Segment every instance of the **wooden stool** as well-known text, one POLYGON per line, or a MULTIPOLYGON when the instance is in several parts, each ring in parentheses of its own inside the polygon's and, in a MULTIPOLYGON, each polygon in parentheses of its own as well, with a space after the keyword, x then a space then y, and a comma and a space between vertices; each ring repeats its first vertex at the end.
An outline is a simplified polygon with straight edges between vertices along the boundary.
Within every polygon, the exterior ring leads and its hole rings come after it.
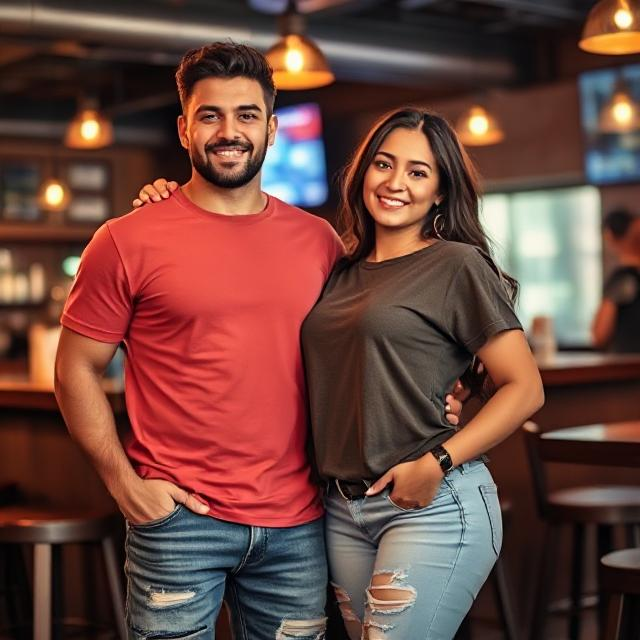
POLYGON ((613 552, 606 555, 601 559, 601 575, 602 587, 609 595, 609 601, 605 631, 605 640, 634 640, 640 637, 640 547, 613 552))
POLYGON ((9 507, 0 509, 0 544, 33 545, 34 572, 33 587, 33 640, 50 640, 52 627, 52 546, 57 545, 96 542, 101 544, 116 623, 119 637, 123 640, 127 637, 124 615, 124 605, 119 570, 114 543, 114 537, 120 526, 121 521, 118 515, 97 516, 77 512, 51 509, 39 509, 23 507, 9 507))
MULTIPOLYGON (((517 629, 511 599, 504 558, 500 554, 487 581, 491 584, 503 631, 503 635, 506 640, 517 640, 521 637, 517 629)), ((501 500, 500 504, 503 522, 503 527, 505 535, 510 523, 512 506, 510 502, 501 500)), ((469 615, 464 620, 456 636, 456 640, 470 640, 472 635, 469 615)))
POLYGON ((570 525, 573 529, 573 542, 571 596, 571 607, 568 638, 578 640, 580 633, 580 606, 583 571, 585 530, 588 525, 597 526, 598 558, 612 550, 612 526, 617 525, 626 525, 630 545, 637 538, 637 528, 640 524, 640 491, 637 486, 583 486, 549 492, 543 465, 551 442, 545 440, 545 449, 540 448, 540 428, 535 424, 527 421, 523 428, 539 516, 547 525, 543 545, 543 554, 539 573, 529 638, 535 640, 543 638, 551 591, 552 578, 557 572, 557 552, 560 530, 563 525, 570 525))

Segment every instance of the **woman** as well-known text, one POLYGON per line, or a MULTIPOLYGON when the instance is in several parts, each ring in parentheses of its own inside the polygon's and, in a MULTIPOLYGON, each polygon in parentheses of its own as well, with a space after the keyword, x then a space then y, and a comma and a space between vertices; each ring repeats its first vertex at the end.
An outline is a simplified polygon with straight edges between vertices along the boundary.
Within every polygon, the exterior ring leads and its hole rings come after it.
MULTIPOLYGON (((406 640, 418 638, 451 640, 496 560, 503 538, 497 490, 481 456, 504 439, 543 404, 540 376, 512 307, 516 283, 493 264, 478 216, 478 193, 475 171, 450 126, 438 116, 422 109, 406 108, 392 112, 377 122, 360 146, 345 174, 341 222, 350 253, 334 269, 320 300, 305 321, 302 332, 313 435, 319 472, 327 481, 326 508, 327 543, 332 580, 350 639, 406 640), (462 431, 443 420, 445 401, 439 390, 448 389, 474 362, 483 364, 497 391, 462 431)), ((483 378, 475 365, 477 383, 483 378)))

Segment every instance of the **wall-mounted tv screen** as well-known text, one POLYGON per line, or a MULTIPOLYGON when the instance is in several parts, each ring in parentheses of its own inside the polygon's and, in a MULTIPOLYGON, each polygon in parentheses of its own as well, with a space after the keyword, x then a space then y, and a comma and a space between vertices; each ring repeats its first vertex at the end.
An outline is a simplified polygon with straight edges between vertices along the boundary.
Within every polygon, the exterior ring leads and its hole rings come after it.
POLYGON ((585 170, 587 181, 593 184, 607 184, 629 182, 640 180, 640 129, 638 125, 637 111, 640 107, 640 63, 611 69, 595 70, 582 73, 579 78, 581 120, 585 138, 585 170), (610 104, 612 99, 622 89, 629 97, 630 101, 618 109, 617 114, 621 120, 628 119, 626 130, 614 131, 604 124, 604 109, 610 104))
POLYGON ((312 207, 321 205, 327 200, 328 194, 324 143, 322 137, 322 125, 320 109, 317 104, 309 103, 275 109, 279 124, 275 144, 268 150, 263 168, 262 183, 265 191, 290 204, 305 207, 312 207))

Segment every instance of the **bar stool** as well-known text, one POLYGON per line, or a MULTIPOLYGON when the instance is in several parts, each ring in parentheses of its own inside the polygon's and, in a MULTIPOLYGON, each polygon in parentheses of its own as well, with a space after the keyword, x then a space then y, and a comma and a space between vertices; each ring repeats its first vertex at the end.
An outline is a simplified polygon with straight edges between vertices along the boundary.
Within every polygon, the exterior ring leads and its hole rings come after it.
POLYGON ((606 621, 604 640, 631 640, 640 638, 640 547, 613 552, 604 556, 601 560, 601 577, 602 587, 609 596, 609 602, 606 621))
MULTIPOLYGON (((507 576, 504 557, 500 554, 487 581, 491 584, 503 631, 503 635, 506 640, 516 640, 520 638, 515 621, 515 617, 511 601, 509 583, 507 576)), ((501 500, 500 504, 503 522, 505 536, 510 524, 512 507, 509 501, 501 500)), ((472 637, 470 617, 466 616, 456 636, 456 640, 470 640, 472 637)))
POLYGON ((612 526, 625 525, 630 545, 636 539, 640 520, 640 492, 637 486, 612 485, 604 486, 582 486, 549 492, 543 463, 545 459, 540 448, 540 428, 532 422, 526 422, 523 429, 539 517, 547 524, 543 544, 543 553, 537 585, 529 638, 535 640, 543 638, 551 591, 552 576, 557 572, 557 551, 560 530, 565 524, 573 528, 572 578, 571 583, 571 610, 569 620, 569 640, 578 640, 580 633, 580 618, 579 614, 583 573, 585 530, 588 525, 596 526, 598 542, 598 558, 612 550, 612 526))
POLYGON ((54 545, 60 545, 82 543, 100 543, 102 550, 118 635, 121 640, 125 640, 127 635, 124 617, 124 605, 119 570, 114 543, 114 538, 120 526, 119 515, 90 515, 85 512, 67 510, 30 508, 25 507, 0 508, 0 544, 33 545, 33 640, 50 640, 52 627, 52 552, 54 545))

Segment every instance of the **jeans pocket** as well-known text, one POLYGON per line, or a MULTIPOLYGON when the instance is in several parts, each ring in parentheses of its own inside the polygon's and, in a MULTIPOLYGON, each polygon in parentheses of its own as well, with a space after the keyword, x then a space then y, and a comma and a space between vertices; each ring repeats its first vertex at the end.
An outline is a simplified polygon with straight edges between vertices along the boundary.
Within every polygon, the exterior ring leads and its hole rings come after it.
POLYGON ((439 498, 443 491, 443 487, 444 483, 442 483, 438 490, 432 499, 430 503, 425 506, 421 506, 410 508, 406 508, 401 506, 394 502, 391 496, 392 489, 386 489, 383 495, 386 500, 391 506, 395 510, 405 513, 415 513, 427 510, 432 506, 435 501, 439 498))
POLYGON ((184 507, 181 503, 177 503, 172 511, 166 515, 156 519, 138 524, 136 523, 132 523, 128 521, 128 526, 133 529, 148 529, 158 527, 167 524, 171 521, 181 512, 184 507))
POLYGON ((478 486, 480 491, 487 513, 491 529, 492 546, 496 555, 499 555, 502 544, 502 519, 496 484, 486 484, 478 486))
POLYGON ((426 507, 409 508, 405 508, 400 506, 394 502, 390 496, 390 492, 385 495, 386 499, 393 508, 399 511, 406 513, 410 513, 418 511, 426 507))

